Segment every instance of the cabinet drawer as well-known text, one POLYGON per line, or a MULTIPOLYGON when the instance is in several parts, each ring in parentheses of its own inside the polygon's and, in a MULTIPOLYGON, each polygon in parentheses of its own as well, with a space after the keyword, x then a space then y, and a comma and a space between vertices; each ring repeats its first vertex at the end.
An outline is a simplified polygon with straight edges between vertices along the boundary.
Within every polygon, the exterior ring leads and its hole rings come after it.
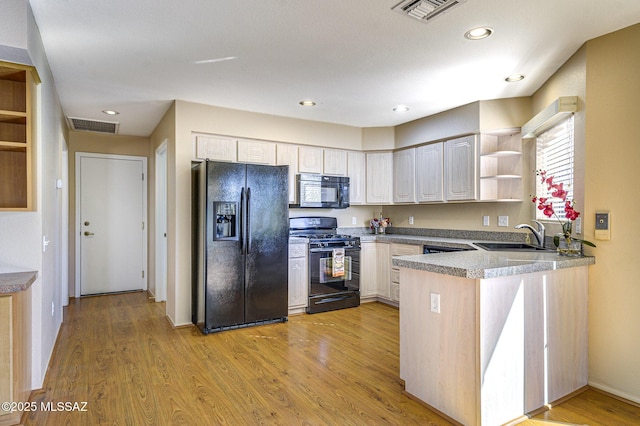
POLYGON ((293 244, 289 245, 289 258, 296 258, 305 257, 307 252, 307 245, 305 244, 293 244))
POLYGON ((393 268, 391 270, 391 282, 394 283, 399 283, 399 269, 393 268))
POLYGON ((398 302, 399 300, 399 295, 400 289, 399 284, 395 283, 391 283, 390 288, 390 296, 391 300, 398 302))
POLYGON ((396 244, 391 244, 391 255, 393 256, 410 255, 421 254, 422 250, 422 246, 418 245, 396 244))

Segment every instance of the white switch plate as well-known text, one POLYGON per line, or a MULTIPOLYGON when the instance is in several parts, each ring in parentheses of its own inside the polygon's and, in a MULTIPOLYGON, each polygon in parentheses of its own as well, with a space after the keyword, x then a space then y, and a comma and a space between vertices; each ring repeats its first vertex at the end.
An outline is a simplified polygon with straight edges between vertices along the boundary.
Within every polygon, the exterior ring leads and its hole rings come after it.
POLYGON ((355 225, 357 224, 357 219, 356 217, 352 217, 352 224, 355 225))
POLYGON ((483 216, 483 226, 489 226, 490 224, 490 216, 483 216))
POLYGON ((431 312, 438 313, 440 313, 440 295, 437 293, 430 293, 430 302, 431 312))
POLYGON ((409 216, 408 221, 410 225, 413 225, 414 223, 414 218, 413 216, 409 216))
POLYGON ((509 225, 508 222, 508 216, 498 216, 498 226, 501 227, 506 227, 509 225))

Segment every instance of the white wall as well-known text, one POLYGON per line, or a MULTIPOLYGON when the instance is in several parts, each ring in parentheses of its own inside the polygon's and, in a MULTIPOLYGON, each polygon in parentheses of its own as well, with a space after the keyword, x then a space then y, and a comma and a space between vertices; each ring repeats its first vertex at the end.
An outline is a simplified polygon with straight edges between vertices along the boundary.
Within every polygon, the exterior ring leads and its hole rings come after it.
POLYGON ((599 210, 611 210, 611 239, 607 241, 595 241, 599 247, 593 250, 597 263, 589 269, 589 366, 590 384, 636 402, 640 404, 640 326, 640 288, 637 269, 639 232, 637 213, 640 209, 640 199, 634 189, 640 179, 637 96, 640 91, 640 83, 637 76, 640 65, 640 24, 639 24, 588 42, 586 57, 586 163, 584 224, 588 237, 592 237, 595 222, 594 213, 599 210))
POLYGON ((27 269, 38 271, 38 277, 31 287, 32 308, 32 388, 41 388, 62 319, 62 282, 63 270, 66 266, 66 259, 62 259, 61 253, 65 236, 60 225, 65 221, 62 215, 62 196, 55 186, 55 179, 62 177, 61 157, 64 141, 64 130, 61 111, 55 88, 37 26, 27 2, 23 0, 3 0, 0 18, 0 44, 28 50, 28 55, 35 66, 42 82, 34 93, 38 103, 34 116, 36 128, 33 134, 34 139, 36 202, 36 212, 0 212, 0 233, 2 240, 0 247, 0 262, 27 269), (42 239, 44 235, 50 242, 46 252, 42 252, 42 239), (25 45, 15 46, 10 43, 24 43, 25 45), (4 14, 5 10, 11 10, 11 14, 4 14), (52 303, 54 312, 52 316, 52 303))

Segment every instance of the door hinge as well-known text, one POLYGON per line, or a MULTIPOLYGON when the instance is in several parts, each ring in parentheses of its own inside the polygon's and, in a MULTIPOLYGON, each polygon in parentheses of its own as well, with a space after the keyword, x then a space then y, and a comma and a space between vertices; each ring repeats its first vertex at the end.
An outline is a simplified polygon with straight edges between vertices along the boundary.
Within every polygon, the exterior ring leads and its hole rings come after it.
POLYGON ((142 271, 142 278, 146 277, 145 276, 145 273, 143 269, 142 271))
POLYGON ((142 181, 144 181, 144 173, 142 173, 142 181))
POLYGON ((142 222, 142 230, 146 229, 145 228, 145 224, 146 223, 142 222))

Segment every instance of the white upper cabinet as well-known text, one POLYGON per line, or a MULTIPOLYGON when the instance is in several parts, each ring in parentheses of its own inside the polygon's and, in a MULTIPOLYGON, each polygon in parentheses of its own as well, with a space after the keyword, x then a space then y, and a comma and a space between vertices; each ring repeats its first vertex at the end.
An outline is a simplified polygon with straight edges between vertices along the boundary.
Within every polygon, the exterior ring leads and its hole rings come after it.
POLYGON ((471 201, 477 199, 477 193, 476 186, 477 176, 476 135, 471 135, 444 142, 444 173, 445 181, 444 185, 446 198, 447 201, 471 201))
POLYGON ((423 146, 416 148, 416 201, 420 203, 425 202, 440 202, 444 201, 443 190, 443 164, 444 160, 443 147, 443 141, 423 146))
POLYGON ((332 175, 347 176, 347 152, 342 150, 324 149, 324 167, 323 165, 324 174, 332 175))
POLYGON ((323 149, 321 148, 305 146, 299 146, 298 149, 299 157, 299 161, 298 165, 300 173, 317 173, 319 174, 323 173, 323 149))
POLYGON ((366 153, 366 198, 367 204, 389 204, 392 202, 393 182, 393 152, 374 152, 372 153, 366 153))
POLYGON ((393 203, 415 203, 415 148, 400 150, 393 153, 393 203))
POLYGON ((296 187, 296 175, 298 172, 298 146, 289 144, 276 144, 276 165, 289 165, 289 179, 288 183, 289 191, 289 204, 296 204, 297 200, 296 187))
POLYGON ((228 137, 209 135, 196 135, 196 158, 201 159, 206 159, 218 161, 223 161, 236 162, 237 160, 236 139, 228 137))
POLYGON ((365 187, 366 189, 366 156, 363 152, 347 151, 347 174, 350 179, 350 204, 354 205, 365 204, 366 199, 365 187))
POLYGON ((272 142, 253 140, 247 140, 239 139, 237 143, 238 155, 238 162, 272 165, 276 165, 276 144, 272 142))

